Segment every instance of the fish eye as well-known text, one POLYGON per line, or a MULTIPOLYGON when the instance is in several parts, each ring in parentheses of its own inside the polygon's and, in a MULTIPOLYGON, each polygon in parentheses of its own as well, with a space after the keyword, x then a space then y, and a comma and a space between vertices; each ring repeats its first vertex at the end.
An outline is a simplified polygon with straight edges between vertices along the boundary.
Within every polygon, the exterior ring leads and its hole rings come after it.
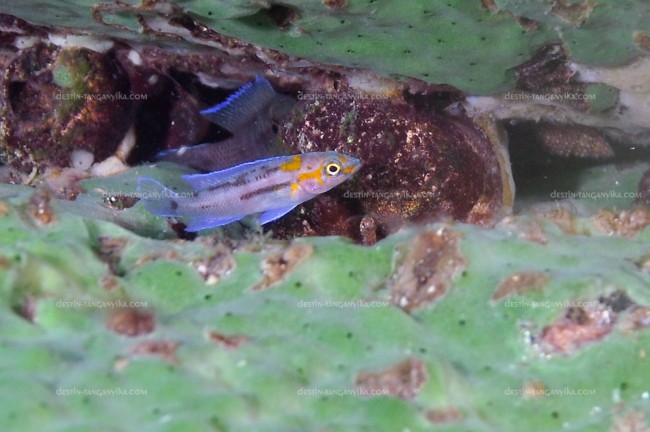
POLYGON ((324 170, 326 175, 330 176, 334 176, 338 175, 341 171, 341 166, 339 163, 335 162, 330 162, 325 165, 325 166, 324 170))

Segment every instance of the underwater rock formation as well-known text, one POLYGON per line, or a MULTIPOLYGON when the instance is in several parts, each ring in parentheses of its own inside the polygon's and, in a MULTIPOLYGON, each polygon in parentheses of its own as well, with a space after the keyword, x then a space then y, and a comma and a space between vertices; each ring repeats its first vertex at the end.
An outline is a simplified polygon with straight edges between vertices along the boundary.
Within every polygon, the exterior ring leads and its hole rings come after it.
MULTIPOLYGON (((327 212, 317 208, 322 205, 347 207, 348 211, 331 212, 347 219, 352 214, 373 216, 389 232, 404 222, 426 221, 441 217, 449 217, 466 222, 487 224, 503 215, 512 201, 513 190, 508 175, 502 177, 502 170, 509 171, 509 166, 504 156, 506 143, 480 127, 478 123, 460 114, 438 113, 430 107, 418 107, 416 103, 409 103, 399 95, 357 93, 352 88, 341 87, 334 93, 304 94, 288 119, 279 130, 282 140, 298 152, 319 151, 332 149, 359 157, 363 163, 362 169, 352 181, 331 193, 329 200, 316 201, 309 214, 327 212)), ((350 222, 359 226, 360 217, 350 222)))
POLYGON ((76 150, 87 150, 100 160, 113 154, 130 125, 129 119, 132 113, 129 97, 129 85, 118 66, 106 55, 84 48, 58 48, 52 45, 37 44, 17 52, 7 64, 1 85, 2 132, 0 138, 0 152, 6 163, 25 172, 48 166, 69 166, 72 153, 76 150))

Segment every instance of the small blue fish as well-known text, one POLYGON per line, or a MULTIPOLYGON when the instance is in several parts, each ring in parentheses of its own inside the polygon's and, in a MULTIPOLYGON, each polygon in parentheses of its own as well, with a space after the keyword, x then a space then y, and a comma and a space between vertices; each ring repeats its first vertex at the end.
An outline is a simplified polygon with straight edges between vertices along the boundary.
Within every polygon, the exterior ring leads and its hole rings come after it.
POLYGON ((291 156, 280 156, 246 163, 223 170, 205 174, 183 175, 183 179, 191 188, 192 192, 180 193, 170 190, 155 180, 144 176, 137 178, 137 189, 146 209, 158 216, 187 218, 187 231, 192 232, 224 225, 237 221, 248 215, 257 214, 259 223, 264 224, 280 218, 298 205, 337 186, 351 177, 357 172, 361 165, 358 159, 333 151, 308 153, 291 156))
POLYGON ((283 154, 275 145, 275 134, 273 130, 273 124, 288 114, 295 103, 294 99, 288 96, 276 93, 270 84, 265 78, 258 76, 254 81, 247 83, 225 101, 200 113, 207 119, 232 133, 232 137, 217 143, 209 143, 165 151, 158 154, 156 160, 173 162, 193 168, 199 171, 208 172, 220 170, 240 164, 283 154))

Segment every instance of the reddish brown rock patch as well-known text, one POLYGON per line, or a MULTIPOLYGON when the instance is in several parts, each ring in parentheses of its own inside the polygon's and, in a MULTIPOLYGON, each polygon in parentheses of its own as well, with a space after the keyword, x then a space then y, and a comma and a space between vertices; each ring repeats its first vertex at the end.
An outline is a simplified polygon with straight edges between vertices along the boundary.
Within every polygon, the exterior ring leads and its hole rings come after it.
POLYGON ((14 308, 14 310, 20 316, 29 322, 34 324, 36 317, 36 309, 37 301, 33 296, 28 296, 23 299, 21 304, 14 308))
POLYGON ((501 282, 492 296, 492 300, 499 300, 505 297, 522 294, 527 292, 540 290, 549 282, 550 278, 545 273, 534 271, 528 271, 526 272, 520 272, 511 275, 501 282))
POLYGON ((521 227, 519 237, 523 240, 540 244, 544 245, 548 243, 548 240, 546 236, 546 233, 542 225, 539 221, 535 220, 521 227))
POLYGON ((420 391, 428 379, 428 374, 425 363, 412 357, 386 370, 375 372, 360 372, 356 378, 356 385, 359 394, 365 396, 378 396, 387 395, 396 396, 403 399, 413 399, 420 391))
POLYGON ((131 269, 135 269, 143 266, 151 262, 158 260, 180 261, 185 262, 182 256, 176 249, 164 249, 166 250, 154 252, 141 256, 135 263, 131 269))
POLYGON ((543 47, 537 51, 533 57, 515 68, 515 76, 518 88, 524 90, 534 92, 543 92, 555 88, 560 88, 569 83, 576 73, 569 67, 566 52, 562 46, 558 44, 552 44, 543 47))
POLYGON ((557 225, 562 231, 564 233, 568 235, 578 235, 578 230, 575 216, 567 209, 563 207, 558 207, 557 209, 547 212, 541 215, 541 217, 550 221, 557 225))
POLYGON ((610 430, 612 432, 650 432, 650 426, 647 421, 644 413, 640 411, 632 410, 621 414, 615 415, 610 430))
POLYGON ((261 263, 263 277, 261 281, 254 285, 253 290, 260 290, 265 289, 282 280, 289 273, 301 262, 310 257, 313 253, 313 246, 308 244, 292 243, 286 250, 281 253, 274 253, 266 257, 261 263))
POLYGON ((555 16, 574 26, 579 27, 587 21, 596 6, 596 0, 584 0, 580 2, 569 2, 566 0, 555 0, 549 13, 555 16))
POLYGON ((537 136, 546 150, 556 155, 566 157, 595 158, 605 158, 614 156, 614 152, 605 138, 593 128, 573 124, 567 125, 541 124, 537 130, 537 136))
MULTIPOLYGON (((635 306, 634 301, 629 298, 625 292, 618 290, 606 296, 601 296, 598 300, 575 302, 577 306, 571 306, 567 308, 564 315, 543 329, 539 338, 538 346, 544 354, 570 354, 587 344, 599 341, 603 339, 612 332, 621 312, 625 311, 635 306)), ((643 312, 627 322, 633 327, 643 320, 643 312)))
POLYGON ((6 216, 9 212, 10 211, 9 204, 5 201, 0 201, 0 217, 2 217, 6 216))
POLYGON ((465 416, 458 408, 454 407, 446 407, 442 408, 436 408, 430 409, 425 412, 425 415, 428 420, 435 425, 455 423, 461 421, 465 416))
POLYGON ((208 285, 217 283, 231 272, 235 267, 235 261, 230 250, 222 245, 210 256, 207 258, 193 262, 192 264, 196 269, 198 273, 202 276, 208 285))
POLYGON ((27 205, 27 209, 29 214, 36 223, 43 226, 53 224, 56 220, 56 216, 50 204, 51 194, 49 190, 45 189, 38 189, 31 197, 27 205))
POLYGON ((322 0, 323 4, 329 8, 333 10, 337 10, 342 9, 346 7, 348 3, 348 0, 322 0))
POLYGON ((546 386, 542 382, 532 380, 534 381, 528 381, 524 383, 521 390, 522 396, 527 399, 538 399, 545 395, 546 390, 546 386))
POLYGON ((107 264, 110 272, 115 275, 121 275, 125 272, 119 266, 121 259, 123 250, 128 243, 128 239, 121 237, 114 237, 102 236, 97 239, 96 253, 97 253, 99 259, 107 264))
POLYGON ((222 333, 215 331, 208 331, 207 334, 208 339, 225 348, 234 349, 249 341, 250 337, 243 335, 226 335, 222 333))
POLYGON ((542 330, 539 347, 545 354, 568 354, 582 347, 583 345, 601 340, 612 331, 616 320, 616 315, 607 307, 603 305, 599 305, 589 308, 569 308, 564 316, 542 330))
POLYGON ((460 253, 458 243, 460 235, 446 228, 441 228, 436 231, 426 231, 420 234, 410 243, 404 244, 399 247, 397 261, 397 271, 389 283, 390 299, 397 306, 409 313, 415 309, 438 300, 448 291, 456 275, 462 271, 467 263, 460 253))
POLYGON ((624 210, 617 212, 610 210, 601 210, 592 218, 596 227, 606 234, 611 235, 611 234, 630 238, 635 236, 650 224, 650 209, 642 207, 630 210, 624 210))
POLYGON ((644 306, 635 306, 621 318, 620 328, 623 333, 631 333, 645 329, 650 328, 650 307, 644 306))
POLYGON ((119 280, 114 276, 111 274, 105 274, 100 280, 100 286, 104 289, 108 291, 113 291, 117 290, 120 286, 121 284, 119 280))
POLYGON ((130 337, 133 337, 153 332, 155 325, 155 319, 153 313, 145 310, 131 307, 114 309, 109 315, 106 322, 107 328, 119 334, 130 337))
POLYGON ((145 341, 136 345, 131 351, 133 355, 157 356, 170 363, 177 363, 176 352, 180 342, 174 341, 145 341))
POLYGON ((650 51, 650 34, 644 32, 638 31, 634 33, 634 42, 641 48, 646 51, 650 51))

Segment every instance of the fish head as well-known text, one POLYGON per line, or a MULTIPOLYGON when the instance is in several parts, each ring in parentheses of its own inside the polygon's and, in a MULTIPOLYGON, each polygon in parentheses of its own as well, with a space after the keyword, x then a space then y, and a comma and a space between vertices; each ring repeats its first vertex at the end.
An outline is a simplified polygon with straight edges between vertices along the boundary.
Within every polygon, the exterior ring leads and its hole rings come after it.
POLYGON ((284 95, 280 94, 276 94, 274 98, 269 103, 266 111, 261 112, 269 117, 263 117, 267 125, 270 121, 274 122, 278 122, 287 116, 291 111, 296 103, 296 101, 294 98, 284 95))
POLYGON ((295 183, 291 185, 294 191, 299 190, 313 196, 323 193, 337 186, 350 178, 358 171, 361 166, 361 161, 351 156, 332 151, 328 152, 319 152, 309 153, 301 155, 303 159, 295 183))

